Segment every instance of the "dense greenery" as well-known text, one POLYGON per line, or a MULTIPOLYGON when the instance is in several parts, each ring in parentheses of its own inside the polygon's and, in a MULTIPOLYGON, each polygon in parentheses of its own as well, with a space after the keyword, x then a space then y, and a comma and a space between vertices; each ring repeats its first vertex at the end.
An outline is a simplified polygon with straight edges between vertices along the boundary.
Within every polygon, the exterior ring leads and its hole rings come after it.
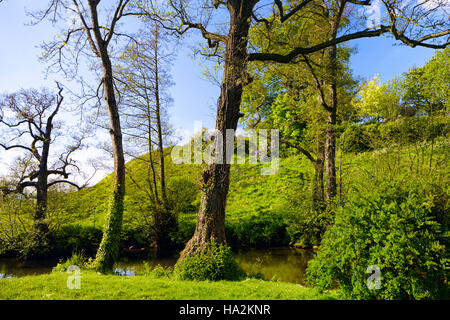
POLYGON ((338 207, 333 225, 327 230, 321 243, 320 250, 316 258, 310 262, 309 271, 312 284, 322 289, 335 286, 335 281, 348 297, 362 299, 378 298, 385 299, 425 299, 448 296, 447 278, 450 265, 449 255, 447 249, 449 238, 448 222, 442 221, 448 211, 448 190, 436 190, 434 196, 413 182, 398 178, 385 182, 369 191, 355 190, 344 205, 338 207), (369 290, 365 280, 369 277, 367 268, 373 265, 379 266, 381 273, 379 290, 369 290))
POLYGON ((240 280, 245 278, 246 274, 239 266, 235 260, 230 247, 219 243, 211 242, 206 244, 205 250, 197 250, 194 255, 189 256, 177 263, 174 271, 177 278, 183 280, 211 280, 215 281, 220 280, 240 280))
MULTIPOLYGON (((57 265, 51 275, 0 280, 0 297, 13 298, 65 298, 237 298, 256 299, 321 298, 336 297, 336 292, 320 295, 315 291, 284 284, 249 280, 233 257, 231 247, 249 247, 294 246, 320 249, 308 266, 309 284, 323 291, 338 287, 345 297, 355 299, 423 299, 448 298, 449 245, 449 119, 449 48, 439 52, 423 68, 414 68, 400 77, 381 83, 377 76, 359 85, 359 92, 348 65, 352 49, 340 46, 338 54, 340 63, 336 92, 340 105, 334 121, 328 122, 326 111, 321 109, 330 94, 316 91, 328 81, 328 64, 314 70, 299 62, 294 65, 269 66, 265 63, 253 63, 249 68, 255 79, 245 90, 243 98, 243 120, 247 128, 280 128, 282 139, 280 166, 276 175, 261 175, 261 164, 231 165, 229 193, 226 198, 225 227, 227 245, 211 242, 193 245, 192 253, 178 262, 174 270, 158 267, 147 272, 147 277, 123 278, 95 275, 92 270, 85 270, 87 291, 69 293, 60 282, 67 276, 62 274, 72 264, 106 273, 110 272, 119 255, 157 246, 165 253, 182 248, 194 233, 201 200, 201 173, 205 165, 175 165, 170 157, 171 147, 135 158, 126 164, 126 192, 111 191, 115 175, 110 175, 96 185, 80 190, 50 188, 44 220, 49 229, 44 243, 33 238, 33 213, 37 204, 34 194, 0 193, 0 255, 11 255, 25 258, 51 256, 72 257, 57 265), (333 179, 338 189, 324 197, 324 167, 331 155, 337 172, 333 179), (372 265, 380 269, 380 287, 375 290, 368 287, 369 269, 372 265), (160 155, 159 168, 165 163, 165 174, 149 175, 149 164, 160 155), (329 154, 325 152, 325 146, 336 139, 336 150, 329 154), (148 194, 160 189, 165 191, 160 200, 148 194), (324 139, 324 132, 332 132, 332 139, 324 139), (96 265, 90 258, 97 253, 96 265), (231 281, 211 283, 206 280, 231 281), (165 292, 152 292, 165 287, 165 292)), ((262 47, 267 40, 251 34, 252 41, 262 47)), ((309 62, 320 66, 323 57, 310 55, 309 62)), ((6 188, 14 177, 0 180, 0 191, 6 188)), ((14 172, 21 172, 19 165, 14 172)))

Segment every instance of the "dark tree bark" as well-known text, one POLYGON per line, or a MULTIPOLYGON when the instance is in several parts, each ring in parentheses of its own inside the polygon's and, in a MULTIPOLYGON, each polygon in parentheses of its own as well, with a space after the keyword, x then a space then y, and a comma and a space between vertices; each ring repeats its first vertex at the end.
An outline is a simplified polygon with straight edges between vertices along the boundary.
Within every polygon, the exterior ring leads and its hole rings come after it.
POLYGON ((48 226, 45 221, 46 217, 47 205, 48 194, 47 190, 48 178, 48 159, 50 146, 52 126, 51 120, 47 124, 44 136, 41 158, 39 162, 39 170, 37 179, 36 192, 36 209, 34 219, 34 227, 37 235, 41 236, 45 235, 48 231, 48 226))
MULTIPOLYGON (((338 102, 337 88, 338 76, 338 71, 337 44, 333 44, 329 48, 329 98, 330 103, 326 109, 327 113, 326 142, 326 195, 327 205, 331 205, 332 202, 337 193, 336 170, 336 126, 338 102)), ((329 41, 332 42, 336 41, 338 32, 340 26, 346 3, 343 0, 338 7, 334 15, 330 17, 330 27, 331 25, 329 41)))
MULTIPOLYGON (((256 0, 235 0, 227 2, 227 7, 230 14, 230 27, 226 44, 224 72, 220 97, 218 101, 217 109, 216 128, 222 135, 224 142, 226 129, 236 130, 240 114, 240 107, 243 88, 245 84, 247 63, 247 49, 250 20, 256 0)), ((214 163, 202 172, 202 200, 197 224, 194 235, 181 254, 180 260, 193 253, 199 248, 212 241, 225 244, 225 209, 229 183, 230 164, 226 164, 224 160, 223 164, 214 163)), ((223 155, 226 155, 226 143, 223 143, 223 155)))
POLYGON ((122 139, 122 135, 119 112, 115 95, 113 74, 110 57, 108 51, 108 42, 104 40, 101 34, 97 10, 98 1, 88 0, 92 26, 97 52, 102 64, 103 78, 102 80, 105 93, 105 100, 110 119, 110 134, 112 145, 114 164, 112 194, 109 211, 107 214, 103 237, 96 256, 95 266, 98 271, 105 272, 111 271, 119 253, 119 245, 123 214, 123 201, 125 193, 125 163, 122 139))

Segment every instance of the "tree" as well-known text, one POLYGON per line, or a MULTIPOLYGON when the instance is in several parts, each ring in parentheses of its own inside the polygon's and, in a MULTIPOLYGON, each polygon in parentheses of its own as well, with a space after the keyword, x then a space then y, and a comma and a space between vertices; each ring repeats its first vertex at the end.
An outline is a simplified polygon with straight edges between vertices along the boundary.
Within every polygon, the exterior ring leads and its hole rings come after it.
POLYGON ((102 87, 105 101, 109 116, 109 131, 111 139, 114 162, 113 184, 109 209, 106 218, 104 233, 95 261, 96 269, 101 272, 110 272, 118 255, 120 234, 122 225, 123 209, 123 200, 125 192, 125 162, 122 138, 122 132, 118 104, 116 96, 114 76, 111 55, 111 42, 121 37, 130 37, 118 30, 118 24, 124 17, 134 15, 128 9, 130 0, 118 0, 105 9, 104 23, 100 22, 99 11, 100 0, 53 0, 45 10, 31 14, 39 22, 48 17, 54 25, 59 21, 64 21, 62 35, 58 35, 54 40, 43 45, 45 59, 53 62, 50 66, 68 76, 75 76, 78 70, 79 60, 84 54, 90 57, 94 55, 102 68, 101 82, 97 91, 102 87), (71 19, 68 24, 64 19, 71 19))
MULTIPOLYGON (((335 166, 336 132, 335 127, 338 121, 338 100, 342 100, 340 104, 343 107, 348 104, 356 84, 351 75, 348 65, 352 49, 345 47, 332 46, 333 56, 332 62, 329 58, 329 50, 323 49, 313 54, 302 55, 288 64, 276 65, 265 62, 261 72, 274 72, 284 79, 285 86, 280 88, 280 93, 289 95, 295 100, 287 102, 291 105, 288 113, 284 114, 271 126, 284 129, 282 142, 298 150, 308 158, 315 167, 314 197, 317 204, 323 200, 323 168, 327 158, 327 199, 329 204, 336 193, 336 171, 335 166), (292 125, 301 118, 305 126, 308 122, 309 131, 314 128, 316 144, 314 148, 305 145, 305 141, 298 140, 303 135, 292 125), (312 95, 316 96, 307 102, 308 106, 302 107, 305 97, 312 95), (316 110, 314 116, 311 110, 317 109, 317 105, 321 110, 316 110), (328 144, 327 152, 325 157, 324 151, 328 144)), ((330 8, 325 3, 319 8, 311 8, 310 14, 314 15, 315 19, 304 19, 294 20, 289 23, 282 23, 272 17, 270 33, 266 33, 266 25, 261 25, 252 29, 251 45, 256 47, 274 51, 287 51, 291 45, 303 45, 316 41, 325 41, 329 39, 337 20, 340 30, 348 26, 348 13, 332 14, 336 9, 330 8)), ((346 108, 342 115, 350 110, 346 108)), ((304 133, 306 128, 301 127, 304 133)), ((252 84, 247 87, 255 86, 252 84)))
POLYGON ((354 101, 357 106, 359 113, 363 120, 379 122, 384 121, 391 121, 396 119, 402 112, 401 104, 402 94, 401 81, 395 78, 387 83, 380 84, 379 77, 375 76, 367 82, 363 83, 359 91, 359 98, 354 101))
POLYGON ((437 52, 435 56, 422 68, 413 68, 406 73, 402 84, 405 92, 403 97, 404 103, 408 106, 413 106, 419 111, 423 112, 430 116, 442 112, 448 112, 450 104, 450 92, 449 88, 450 78, 450 51, 448 47, 445 50, 437 52))
MULTIPOLYGON (((217 105, 216 128, 224 137, 227 129, 236 129, 237 123, 241 115, 240 110, 243 88, 250 80, 247 73, 248 61, 270 61, 278 63, 289 63, 301 55, 307 55, 338 44, 359 38, 376 37, 386 33, 391 33, 397 39, 411 46, 419 45, 432 48, 444 48, 447 43, 435 43, 450 33, 448 19, 442 16, 442 3, 437 4, 437 8, 425 7, 415 8, 411 5, 405 8, 397 1, 383 1, 387 12, 388 25, 379 25, 372 29, 365 28, 354 31, 357 27, 356 23, 351 33, 338 34, 339 20, 335 19, 330 38, 326 42, 322 40, 281 52, 265 51, 265 48, 249 48, 248 35, 253 22, 266 24, 268 33, 270 31, 271 19, 261 18, 255 7, 260 0, 247 0, 205 1, 198 5, 186 0, 168 0, 171 10, 155 10, 155 1, 142 1, 141 9, 150 17, 157 20, 168 28, 179 34, 183 34, 192 29, 197 29, 208 42, 208 46, 214 49, 223 46, 223 76, 220 96, 217 105), (208 23, 212 18, 212 11, 224 7, 229 15, 227 24, 228 30, 226 35, 208 30, 208 23), (200 12, 196 17, 194 12, 200 12), (418 23, 423 17, 427 17, 418 23)), ((199 248, 204 247, 209 241, 225 242, 225 210, 229 181, 230 165, 213 163, 202 174, 202 200, 195 233, 182 253, 180 259, 192 254, 199 248)), ((274 0, 274 9, 280 22, 285 23, 293 19, 306 18, 302 15, 313 6, 320 5, 326 2, 308 0, 291 2, 287 5, 280 0, 274 0)), ((345 8, 368 6, 371 1, 340 0, 337 13, 341 15, 345 8)), ((333 48, 330 57, 331 63, 336 52, 333 48)), ((226 146, 223 145, 222 154, 226 155, 226 146)), ((334 117, 335 107, 331 112, 331 117, 334 117)), ((333 105, 337 100, 332 97, 333 105)), ((333 156, 329 162, 335 161, 333 156)), ((333 194, 332 188, 328 193, 333 194)), ((333 147, 331 140, 329 147, 333 147)), ((336 86, 332 82, 331 87, 336 86)))
POLYGON ((0 125, 3 130, 0 145, 4 150, 21 150, 29 154, 22 158, 20 172, 16 177, 2 188, 3 195, 14 193, 24 193, 25 188, 30 187, 36 189, 36 201, 33 230, 35 239, 42 244, 48 231, 48 224, 46 218, 48 190, 51 186, 62 183, 69 184, 79 189, 82 187, 69 180, 70 167, 78 169, 75 161, 70 156, 81 147, 82 135, 75 139, 75 143, 71 146, 66 147, 65 151, 61 152, 57 161, 53 164, 49 163, 51 156, 50 149, 56 138, 61 135, 62 123, 55 122, 55 118, 60 110, 64 98, 62 94, 63 89, 58 82, 59 93, 55 95, 46 89, 38 90, 30 89, 4 95, 0 102, 0 125))
POLYGON ((285 146, 295 149, 309 159, 315 170, 315 176, 312 183, 313 189, 313 201, 316 208, 321 207, 324 201, 323 175, 324 169, 324 143, 323 126, 324 114, 318 105, 316 91, 307 84, 309 80, 300 64, 281 66, 265 65, 261 67, 264 71, 259 75, 255 72, 250 73, 254 80, 245 89, 242 104, 242 110, 245 116, 240 120, 245 123, 248 129, 263 129, 278 128, 281 136, 280 140, 285 146))
MULTIPOLYGON (((169 133, 169 125, 165 118, 172 100, 167 89, 172 85, 169 68, 171 62, 170 43, 167 36, 158 24, 151 22, 150 33, 141 32, 142 36, 135 36, 136 41, 131 41, 122 55, 121 59, 122 63, 116 73, 122 97, 121 106, 125 118, 124 125, 124 134, 130 137, 137 146, 138 155, 142 155, 142 148, 138 147, 144 145, 148 154, 148 159, 139 156, 135 158, 147 162, 148 168, 147 186, 148 190, 146 193, 150 201, 150 208, 153 218, 153 229, 155 234, 158 254, 168 254, 172 246, 171 233, 176 231, 177 223, 176 216, 167 198, 164 152, 164 139, 169 133), (155 159, 155 145, 157 150, 157 159, 155 159), (156 173, 156 164, 159 168, 159 174, 156 173)), ((131 177, 133 182, 138 182, 131 177)))

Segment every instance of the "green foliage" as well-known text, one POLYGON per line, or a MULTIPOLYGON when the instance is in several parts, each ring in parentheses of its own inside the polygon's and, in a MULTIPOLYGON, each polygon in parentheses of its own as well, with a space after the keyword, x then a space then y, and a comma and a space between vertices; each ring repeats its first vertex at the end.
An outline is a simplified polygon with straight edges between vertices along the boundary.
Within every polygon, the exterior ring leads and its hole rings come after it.
POLYGON ((244 217, 238 220, 234 220, 226 224, 226 232, 228 241, 232 244, 243 246, 258 247, 281 246, 289 244, 289 238, 286 229, 286 224, 283 217, 279 214, 261 211, 244 217))
POLYGON ((188 256, 176 264, 174 273, 177 279, 184 280, 195 280, 199 281, 210 280, 214 281, 223 280, 237 281, 245 278, 246 274, 239 266, 234 258, 231 248, 222 244, 218 244, 214 242, 211 242, 204 245, 201 249, 196 250, 193 254, 188 256))
POLYGON ((319 245, 321 239, 326 228, 330 222, 331 213, 323 208, 318 208, 311 199, 307 199, 297 198, 292 201, 291 207, 286 208, 286 219, 288 223, 287 230, 291 244, 301 247, 310 248, 319 245))
POLYGON ((359 92, 359 98, 353 102, 356 103, 359 114, 362 118, 371 121, 379 122, 380 121, 388 121, 396 119, 401 110, 400 105, 400 101, 402 96, 401 83, 399 79, 394 79, 383 84, 381 84, 378 76, 376 76, 362 85, 359 92))
POLYGON ((92 226, 70 225, 65 225, 59 229, 50 231, 51 244, 53 253, 57 255, 66 255, 75 252, 82 251, 89 256, 94 255, 102 238, 102 230, 92 226))
POLYGON ((113 266, 119 253, 119 244, 121 232, 123 212, 123 197, 118 190, 114 190, 111 198, 110 209, 107 215, 107 219, 103 233, 103 237, 98 250, 95 262, 95 267, 97 271, 104 273, 112 272, 113 266))
POLYGON ((144 275, 151 278, 171 278, 173 274, 173 270, 174 271, 172 267, 164 267, 160 265, 158 265, 152 268, 147 262, 144 262, 144 268, 143 275, 144 275))
POLYGON ((88 267, 91 262, 91 259, 86 257, 83 251, 77 252, 79 251, 75 251, 69 259, 67 259, 64 263, 61 259, 60 262, 51 270, 54 272, 66 272, 70 266, 76 266, 80 268, 84 268, 88 267))
POLYGON ((173 177, 167 181, 168 197, 168 201, 172 204, 175 211, 178 212, 189 212, 196 211, 197 207, 193 204, 199 195, 199 191, 195 183, 185 177, 173 177))
POLYGON ((441 136, 447 136, 449 132, 449 117, 437 116, 432 117, 401 117, 393 121, 385 123, 373 123, 361 125, 353 124, 347 124, 344 128, 339 137, 340 146, 344 152, 350 152, 357 153, 379 149, 390 146, 393 144, 410 144, 419 143, 425 141, 430 141, 441 136))
POLYGON ((320 250, 316 257, 309 263, 308 272, 311 283, 321 289, 329 288, 337 284, 347 297, 361 299, 427 299, 441 297, 448 288, 447 275, 449 268, 449 256, 445 244, 448 240, 448 225, 439 224, 434 213, 433 197, 416 186, 414 182, 408 183, 404 180, 390 177, 391 181, 371 190, 356 190, 349 197, 348 201, 337 209, 334 224, 327 230, 321 243, 320 250), (370 274, 366 273, 368 266, 377 265, 381 270, 381 289, 369 291, 366 282, 370 274))
POLYGON ((408 106, 413 107, 419 112, 424 112, 429 115, 432 115, 441 112, 445 113, 449 111, 450 91, 449 87, 450 79, 450 48, 447 48, 441 51, 437 51, 435 55, 424 67, 411 69, 405 74, 403 84, 405 92, 403 99, 408 106))

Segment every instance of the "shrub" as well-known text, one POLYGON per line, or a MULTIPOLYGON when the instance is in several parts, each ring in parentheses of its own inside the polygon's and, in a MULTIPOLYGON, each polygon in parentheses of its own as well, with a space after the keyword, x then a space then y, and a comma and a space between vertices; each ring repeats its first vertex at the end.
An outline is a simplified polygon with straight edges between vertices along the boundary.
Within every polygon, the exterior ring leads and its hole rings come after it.
POLYGON ((352 194, 345 205, 338 208, 333 226, 326 231, 317 255, 308 265, 309 282, 322 290, 338 284, 347 297, 361 299, 424 299, 440 297, 447 294, 447 276, 449 259, 444 240, 448 235, 448 226, 439 224, 432 213, 433 205, 433 197, 426 195, 415 187, 404 182, 392 181, 372 192, 365 192, 364 196, 357 192, 352 194), (377 265, 381 271, 381 289, 370 291, 365 283, 371 274, 365 273, 370 265, 377 265))
POLYGON ((57 230, 53 230, 50 235, 51 241, 51 251, 58 255, 68 255, 74 252, 82 251, 89 256, 94 255, 102 238, 102 230, 98 228, 90 226, 74 225, 66 225, 57 230))
POLYGON ((286 224, 283 217, 279 214, 261 211, 258 213, 242 217, 238 220, 233 220, 226 224, 226 229, 227 237, 232 245, 260 247, 280 246, 289 244, 289 238, 286 229, 286 224))
POLYGON ((84 254, 82 250, 81 252, 74 252, 71 257, 64 262, 60 261, 52 270, 54 272, 66 272, 70 266, 76 266, 80 268, 85 268, 91 263, 91 259, 87 259, 84 254))
POLYGON ((292 245, 308 248, 311 248, 319 244, 324 232, 330 221, 331 213, 325 209, 319 208, 313 203, 312 199, 304 198, 293 198, 292 204, 296 204, 291 208, 286 208, 286 218, 288 225, 286 229, 290 239, 292 245))
POLYGON ((238 281, 246 277, 245 273, 239 266, 234 258, 230 247, 220 244, 214 242, 210 242, 205 245, 202 250, 198 249, 194 254, 185 258, 176 264, 174 273, 176 277, 181 280, 196 280, 200 281, 209 280, 215 281, 222 280, 238 281))
POLYGON ((185 246, 185 245, 193 235, 195 231, 196 223, 196 222, 195 218, 191 217, 181 217, 178 226, 178 230, 177 232, 172 234, 172 240, 175 244, 181 248, 185 246))
POLYGON ((190 180, 186 178, 180 177, 174 177, 169 179, 167 185, 167 189, 169 190, 168 199, 171 204, 176 212, 191 212, 197 209, 194 203, 198 195, 199 191, 195 183, 190 180))
POLYGON ((142 248, 150 246, 151 242, 150 232, 146 226, 137 226, 123 225, 121 232, 121 247, 125 247, 127 248, 131 246, 140 247, 142 248))
POLYGON ((368 125, 364 126, 359 125, 355 124, 350 124, 345 127, 339 138, 339 142, 341 149, 345 152, 352 152, 357 153, 371 150, 373 149, 370 143, 370 139, 369 138, 367 129, 368 125))
POLYGON ((171 267, 164 267, 160 265, 158 265, 152 268, 147 262, 144 262, 144 268, 143 275, 146 276, 153 278, 170 278, 173 274, 173 268, 171 267))

